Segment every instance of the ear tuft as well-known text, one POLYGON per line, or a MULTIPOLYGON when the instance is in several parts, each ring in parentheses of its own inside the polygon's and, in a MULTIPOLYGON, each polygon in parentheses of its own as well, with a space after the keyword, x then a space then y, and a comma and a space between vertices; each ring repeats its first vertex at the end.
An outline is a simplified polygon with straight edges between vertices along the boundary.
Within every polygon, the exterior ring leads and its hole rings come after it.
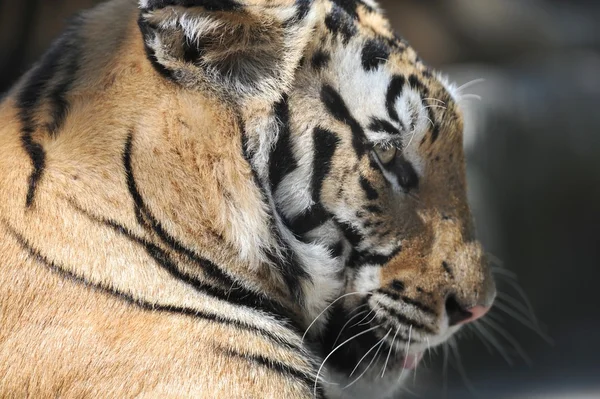
POLYGON ((316 10, 312 0, 140 0, 141 11, 139 21, 149 59, 164 76, 188 88, 207 88, 227 95, 234 101, 238 102, 257 97, 274 102, 290 87, 295 71, 314 26, 316 10))

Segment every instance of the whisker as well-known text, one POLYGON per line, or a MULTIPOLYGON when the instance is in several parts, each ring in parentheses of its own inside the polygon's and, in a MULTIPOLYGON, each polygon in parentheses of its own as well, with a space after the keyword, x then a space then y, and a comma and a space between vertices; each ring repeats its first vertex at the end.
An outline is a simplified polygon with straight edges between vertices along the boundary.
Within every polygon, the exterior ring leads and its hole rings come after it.
POLYGON ((504 267, 504 263, 499 257, 492 253, 488 251, 486 251, 486 256, 488 260, 489 260, 496 265, 500 267, 504 267))
POLYGON ((487 351, 491 354, 493 354, 493 349, 487 341, 485 335, 483 335, 481 331, 476 328, 475 329, 475 324, 481 322, 479 321, 478 321, 474 324, 472 323, 465 326, 470 328, 473 330, 471 330, 480 341, 485 347, 487 351))
POLYGON ((533 306, 524 290, 521 288, 517 281, 510 280, 506 280, 506 281, 514 291, 518 294, 525 305, 529 309, 529 313, 536 319, 536 324, 540 325, 539 324, 535 316, 535 311, 533 306))
POLYGON ((447 110, 447 107, 441 105, 435 104, 431 104, 426 106, 422 109, 435 108, 440 108, 446 110, 447 110))
POLYGON ((482 97, 478 95, 474 94, 463 94, 465 95, 461 95, 459 101, 457 102, 461 102, 464 100, 474 99, 475 100, 482 101, 482 97))
POLYGON ((323 314, 337 302, 342 299, 349 296, 354 295, 360 294, 360 292, 351 292, 353 293, 348 293, 341 296, 336 299, 331 303, 318 315, 315 318, 310 324, 305 331, 302 337, 303 342, 307 334, 310 329, 323 314))
POLYGON ((375 320, 375 319, 378 315, 378 310, 375 310, 375 313, 372 318, 368 321, 366 321, 362 323, 358 324, 359 326, 368 325, 375 320))
POLYGON ((481 78, 480 78, 469 81, 460 86, 456 89, 456 92, 460 93, 464 90, 468 88, 484 82, 485 82, 485 79, 481 78))
POLYGON ((510 366, 514 366, 512 359, 508 355, 505 350, 495 336, 488 331, 482 324, 476 323, 472 325, 477 329, 481 332, 481 333, 489 342, 504 359, 510 366))
POLYGON ((540 326, 535 315, 529 308, 514 298, 505 293, 498 292, 495 300, 502 302, 506 302, 506 305, 512 305, 513 309, 520 312, 524 316, 529 317, 536 326, 540 326))
POLYGON ((406 355, 408 354, 410 347, 411 342, 412 330, 413 326, 411 324, 409 330, 408 338, 405 350, 405 356, 402 370, 398 379, 399 382, 402 378, 406 369, 405 370, 406 362, 406 355))
POLYGON ((383 378, 386 370, 387 365, 389 361, 393 348, 395 340, 400 329, 400 327, 398 327, 395 334, 394 334, 386 360, 384 364, 383 371, 381 377, 382 378, 383 378))
POLYGON ((431 354, 432 350, 430 342, 429 337, 426 337, 427 351, 429 364, 431 361, 431 354))
POLYGON ((500 276, 509 278, 513 280, 517 280, 517 275, 513 272, 509 270, 502 267, 492 265, 491 268, 492 273, 500 276))
POLYGON ((423 98, 423 100, 435 101, 440 103, 444 105, 446 105, 446 103, 442 100, 436 98, 428 97, 427 98, 423 98))
MULTIPOLYGON (((538 325, 534 324, 519 313, 518 313, 511 308, 500 302, 494 304, 495 308, 503 312, 517 321, 529 329, 537 334, 549 344, 553 346, 554 342, 552 338, 542 331, 538 325)), ((493 314, 489 315, 493 317, 493 314)))
POLYGON ((390 329, 386 335, 367 352, 360 360, 350 375, 352 376, 362 361, 368 354, 372 350, 378 345, 378 348, 372 359, 363 372, 353 381, 341 389, 346 389, 356 383, 360 378, 364 376, 369 369, 373 363, 378 357, 378 355, 383 345, 384 341, 389 335, 393 329, 390 329))
POLYGON ((466 387, 469 392, 475 397, 481 397, 481 396, 470 381, 467 376, 466 370, 464 368, 460 354, 458 348, 458 346, 454 338, 448 341, 451 350, 456 359, 456 368, 461 376, 466 387))
POLYGON ((330 357, 340 348, 347 343, 356 338, 376 329, 381 327, 383 325, 378 325, 361 332, 346 340, 336 347, 326 356, 318 370, 315 380, 314 387, 314 392, 315 398, 317 395, 318 383, 320 374, 325 364, 330 357))
MULTIPOLYGON (((334 342, 333 346, 335 346, 340 338, 344 330, 349 323, 354 319, 366 313, 366 310, 358 313, 347 321, 342 328, 338 334, 335 341, 334 342)), ((366 306, 366 305, 367 304, 363 305, 366 306)))
POLYGON ((442 374, 443 378, 443 397, 447 399, 448 391, 448 362, 449 358, 448 345, 446 341, 443 346, 443 359, 444 357, 443 364, 442 374))
POLYGON ((349 327, 352 328, 358 325, 368 318, 374 311, 375 310, 371 309, 370 312, 366 315, 360 320, 356 323, 349 327))
POLYGON ((480 321, 485 324, 486 324, 510 343, 523 359, 528 366, 532 367, 532 361, 525 351, 515 338, 505 329, 500 325, 493 320, 488 318, 484 318, 480 321))

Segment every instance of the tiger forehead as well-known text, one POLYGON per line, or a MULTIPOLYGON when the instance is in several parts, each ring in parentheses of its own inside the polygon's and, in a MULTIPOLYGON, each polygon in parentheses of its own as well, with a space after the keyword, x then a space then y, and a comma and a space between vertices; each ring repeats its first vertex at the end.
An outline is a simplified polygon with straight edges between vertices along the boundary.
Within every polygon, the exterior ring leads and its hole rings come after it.
MULTIPOLYGON (((388 22, 375 8, 362 1, 336 0, 326 3, 312 43, 307 49, 303 61, 304 71, 312 82, 308 85, 318 90, 329 86, 339 97, 334 108, 338 110, 342 109, 364 128, 377 131, 375 135, 366 135, 372 139, 388 142, 389 137, 401 133, 423 133, 430 129, 429 140, 418 138, 410 141, 423 145, 436 142, 442 130, 457 130, 458 109, 447 87, 417 56, 415 51, 402 39, 395 35, 388 22)), ((453 134, 445 136, 454 141, 458 137, 453 134)), ((306 84, 309 80, 302 79, 299 85, 306 84)))
POLYGON ((402 75, 410 86, 418 91, 425 97, 433 98, 448 103, 452 101, 452 97, 430 68, 423 63, 413 48, 401 37, 396 34, 388 21, 381 13, 375 3, 365 0, 332 0, 325 3, 324 13, 318 26, 313 45, 308 47, 307 52, 308 56, 303 61, 309 60, 316 71, 329 67, 338 69, 358 66, 338 61, 337 65, 330 65, 332 58, 332 52, 341 52, 351 54, 359 59, 363 70, 367 72, 374 72, 383 65, 391 75, 402 75))
POLYGON ((333 0, 325 4, 323 23, 325 27, 322 39, 340 40, 344 44, 357 37, 366 41, 368 45, 367 49, 372 55, 381 56, 386 59, 392 55, 412 63, 420 62, 416 53, 403 38, 395 34, 388 20, 383 16, 375 3, 361 0, 333 0))

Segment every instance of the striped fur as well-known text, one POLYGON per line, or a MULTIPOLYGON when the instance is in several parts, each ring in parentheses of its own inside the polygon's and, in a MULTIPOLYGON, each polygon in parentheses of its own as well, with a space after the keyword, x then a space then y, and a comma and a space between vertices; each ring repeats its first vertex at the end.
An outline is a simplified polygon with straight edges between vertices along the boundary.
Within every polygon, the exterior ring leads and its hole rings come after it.
POLYGON ((462 304, 490 304, 495 292, 478 244, 474 241, 466 198, 461 116, 448 86, 419 61, 412 49, 394 35, 373 0, 111 0, 80 16, 34 68, 19 81, 0 105, 0 372, 0 396, 121 397, 294 398, 358 396, 377 384, 382 397, 397 388, 395 381, 374 382, 372 373, 345 394, 329 382, 348 382, 347 360, 363 358, 373 341, 389 346, 391 370, 401 370, 407 326, 437 345, 457 330, 447 323, 443 302, 449 294, 462 304), (338 356, 331 351, 357 306, 371 309, 376 316, 359 330, 362 338, 338 356), (392 328, 403 332, 386 341, 392 328), (391 162, 381 157, 393 150, 391 162))

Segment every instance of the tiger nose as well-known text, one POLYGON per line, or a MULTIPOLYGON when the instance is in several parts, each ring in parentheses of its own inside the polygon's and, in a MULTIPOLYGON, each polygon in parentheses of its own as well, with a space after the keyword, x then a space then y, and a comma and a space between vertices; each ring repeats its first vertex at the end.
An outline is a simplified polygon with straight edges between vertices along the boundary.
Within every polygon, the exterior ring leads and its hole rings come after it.
POLYGON ((463 325, 468 323, 473 322, 487 314, 490 309, 490 307, 479 305, 466 309, 461 306, 458 302, 455 297, 451 296, 446 300, 446 310, 449 320, 449 326, 454 326, 463 325))

